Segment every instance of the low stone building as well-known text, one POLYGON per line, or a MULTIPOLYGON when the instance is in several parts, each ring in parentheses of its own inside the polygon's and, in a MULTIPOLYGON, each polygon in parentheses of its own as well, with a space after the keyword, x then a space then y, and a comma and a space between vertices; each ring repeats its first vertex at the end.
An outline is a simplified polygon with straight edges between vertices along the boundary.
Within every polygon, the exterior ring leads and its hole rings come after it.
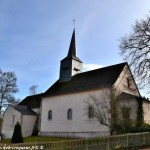
POLYGON ((18 105, 14 107, 12 106, 8 106, 8 107, 4 114, 3 120, 2 133, 4 136, 4 138, 11 138, 13 134, 14 130, 14 128, 17 122, 19 122, 21 126, 22 130, 22 133, 23 137, 30 136, 31 136, 37 119, 37 114, 33 111, 31 109, 27 108, 27 106, 18 105))

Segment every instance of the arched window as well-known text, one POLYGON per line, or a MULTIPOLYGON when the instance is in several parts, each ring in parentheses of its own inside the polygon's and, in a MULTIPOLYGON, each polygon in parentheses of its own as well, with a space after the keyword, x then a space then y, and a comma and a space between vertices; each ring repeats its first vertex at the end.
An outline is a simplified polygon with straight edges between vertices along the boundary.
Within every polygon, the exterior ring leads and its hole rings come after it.
POLYGON ((52 110, 49 110, 48 115, 48 119, 51 120, 52 120, 52 110))
POLYGON ((93 118, 94 116, 94 109, 91 105, 89 108, 89 118, 93 118))
POLYGON ((70 120, 72 120, 72 109, 68 109, 67 115, 67 119, 70 120))

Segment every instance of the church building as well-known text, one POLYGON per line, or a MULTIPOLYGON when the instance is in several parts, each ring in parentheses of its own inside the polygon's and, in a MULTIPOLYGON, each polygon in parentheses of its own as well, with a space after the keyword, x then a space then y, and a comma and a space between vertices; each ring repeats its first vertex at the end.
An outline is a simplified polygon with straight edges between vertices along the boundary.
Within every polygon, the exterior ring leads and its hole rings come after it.
MULTIPOLYGON (((135 106, 131 113, 136 113, 137 109, 136 100, 139 97, 141 97, 138 89, 128 64, 126 62, 109 66, 102 68, 86 72, 82 72, 83 66, 83 62, 77 57, 76 50, 76 45, 75 30, 74 28, 71 40, 67 56, 61 60, 60 65, 60 70, 59 79, 47 90, 44 93, 32 96, 29 96, 19 103, 18 106, 27 106, 25 111, 29 111, 28 109, 30 109, 29 117, 33 116, 35 119, 35 113, 37 120, 32 121, 32 125, 33 130, 27 131, 29 136, 36 130, 40 136, 75 137, 94 137, 101 136, 110 135, 110 130, 107 126, 100 124, 97 122, 93 123, 92 120, 93 119, 90 114, 90 107, 89 110, 89 115, 85 115, 85 109, 86 101, 90 95, 101 95, 105 92, 110 89, 114 89, 120 93, 123 102, 127 103, 131 102, 135 106)), ((30 119, 27 119, 24 121, 21 120, 22 117, 17 117, 16 113, 12 113, 17 109, 11 108, 11 115, 7 110, 4 114, 4 121, 2 129, 2 133, 8 137, 8 130, 11 137, 14 127, 17 121, 23 126, 23 124, 29 124, 30 119), (13 114, 13 120, 8 118, 13 114)), ((144 118, 147 123, 150 119, 147 114, 150 113, 150 109, 145 109, 144 114, 144 118)), ((147 108, 150 102, 146 101, 144 103, 144 108, 147 108)), ((24 137, 28 135, 23 133, 24 137)))

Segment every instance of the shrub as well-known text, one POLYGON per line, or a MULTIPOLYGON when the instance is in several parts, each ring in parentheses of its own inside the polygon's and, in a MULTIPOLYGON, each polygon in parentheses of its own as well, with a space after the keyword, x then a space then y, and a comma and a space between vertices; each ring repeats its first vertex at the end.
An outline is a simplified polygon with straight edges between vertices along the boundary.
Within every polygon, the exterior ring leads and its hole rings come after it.
POLYGON ((3 118, 0 118, 0 132, 2 129, 3 118))
POLYGON ((142 127, 138 128, 131 128, 129 132, 131 133, 135 133, 146 132, 150 132, 150 127, 142 127))
POLYGON ((13 134, 11 141, 11 143, 23 143, 23 139, 22 135, 21 128, 20 124, 17 122, 17 124, 15 126, 13 134))
POLYGON ((146 128, 150 128, 150 124, 144 123, 143 127, 146 128))
POLYGON ((121 150, 121 146, 120 145, 116 145, 114 148, 114 150, 121 150))
POLYGON ((38 134, 38 129, 36 127, 33 129, 32 136, 37 136, 38 134))

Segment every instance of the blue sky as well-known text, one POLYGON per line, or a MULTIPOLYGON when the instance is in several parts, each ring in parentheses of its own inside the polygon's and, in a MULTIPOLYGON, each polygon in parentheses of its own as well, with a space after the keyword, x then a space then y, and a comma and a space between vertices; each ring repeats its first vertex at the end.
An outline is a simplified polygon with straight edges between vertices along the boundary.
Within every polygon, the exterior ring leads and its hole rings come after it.
POLYGON ((73 23, 73 19, 76 19, 76 33, 77 53, 79 58, 85 63, 86 70, 91 69, 96 66, 105 66, 123 62, 122 57, 120 56, 118 47, 120 38, 131 31, 131 27, 134 23, 136 19, 141 19, 146 17, 150 10, 150 0, 0 0, 0 68, 4 71, 14 71, 16 74, 18 79, 17 84, 19 88, 19 91, 16 95, 17 98, 25 98, 29 93, 29 88, 33 85, 38 85, 38 91, 43 92, 46 90, 58 79, 59 75, 60 60, 64 58, 67 54, 71 38, 72 32, 74 27, 73 23))

